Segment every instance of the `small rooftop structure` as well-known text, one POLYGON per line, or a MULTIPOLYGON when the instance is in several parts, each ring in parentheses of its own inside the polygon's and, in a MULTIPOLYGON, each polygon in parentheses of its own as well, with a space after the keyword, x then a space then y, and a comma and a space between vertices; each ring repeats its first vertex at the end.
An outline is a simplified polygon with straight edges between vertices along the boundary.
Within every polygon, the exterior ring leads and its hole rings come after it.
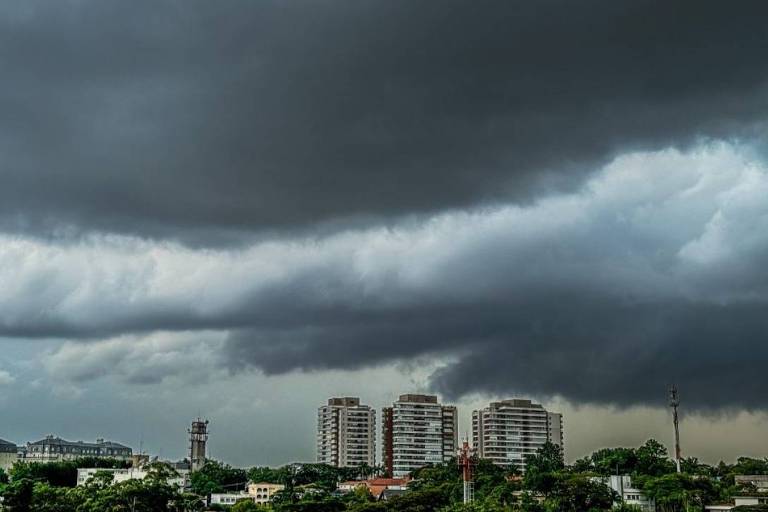
POLYGON ((376 478, 365 480, 355 480, 343 482, 339 485, 339 490, 346 492, 350 492, 359 487, 366 487, 374 498, 379 499, 382 493, 386 490, 399 490, 406 491, 409 478, 406 477, 402 478, 376 478))

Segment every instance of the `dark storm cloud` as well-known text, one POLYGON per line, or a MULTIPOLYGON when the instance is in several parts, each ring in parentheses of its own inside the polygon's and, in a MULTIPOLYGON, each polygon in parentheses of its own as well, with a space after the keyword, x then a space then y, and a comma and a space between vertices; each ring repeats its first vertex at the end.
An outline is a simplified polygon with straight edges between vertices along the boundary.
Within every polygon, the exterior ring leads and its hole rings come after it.
POLYGON ((5 230, 64 236, 93 230, 175 238, 197 244, 220 244, 291 227, 375 219, 506 200, 527 201, 540 194, 575 187, 594 164, 627 149, 687 144, 698 136, 750 137, 767 112, 765 2, 742 2, 732 6, 717 2, 370 2, 23 2, 0 7, 0 151, 0 226, 5 230))
POLYGON ((686 392, 686 405, 693 409, 712 410, 724 407, 766 409, 763 362, 768 356, 764 337, 768 329, 764 305, 742 304, 723 306, 682 302, 634 304, 609 296, 588 297, 555 289, 540 298, 522 303, 492 303, 459 310, 447 307, 441 311, 404 313, 399 322, 387 323, 386 329, 376 325, 342 325, 277 333, 268 331, 240 332, 230 338, 228 349, 235 368, 247 362, 269 373, 283 373, 291 370, 352 369, 379 363, 435 355, 453 354, 456 359, 430 377, 431 388, 451 400, 476 392, 501 396, 517 394, 525 396, 548 397, 561 396, 578 404, 661 405, 667 384, 676 383, 686 392), (418 316, 419 322, 410 322, 410 315, 418 316))

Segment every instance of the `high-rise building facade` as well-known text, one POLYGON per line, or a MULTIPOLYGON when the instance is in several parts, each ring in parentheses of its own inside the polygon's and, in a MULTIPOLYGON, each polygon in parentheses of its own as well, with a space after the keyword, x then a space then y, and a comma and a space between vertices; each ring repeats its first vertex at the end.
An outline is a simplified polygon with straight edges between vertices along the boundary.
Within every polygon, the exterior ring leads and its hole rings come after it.
POLYGON ((339 467, 351 467, 366 464, 370 466, 375 466, 375 439, 376 435, 375 416, 375 410, 369 406, 360 404, 360 399, 355 397, 329 398, 327 405, 318 408, 317 432, 317 462, 339 467))
POLYGON ((405 476, 410 472, 431 463, 435 464, 444 462, 455 456, 457 449, 458 422, 456 406, 442 406, 433 395, 404 394, 393 405, 382 410, 382 453, 385 470, 395 478, 405 476))
POLYGON ((513 399, 490 403, 485 409, 472 411, 473 448, 478 457, 490 460, 498 465, 509 467, 513 465, 524 471, 525 456, 534 454, 548 441, 561 447, 563 446, 562 414, 545 411, 543 406, 524 399, 513 399))

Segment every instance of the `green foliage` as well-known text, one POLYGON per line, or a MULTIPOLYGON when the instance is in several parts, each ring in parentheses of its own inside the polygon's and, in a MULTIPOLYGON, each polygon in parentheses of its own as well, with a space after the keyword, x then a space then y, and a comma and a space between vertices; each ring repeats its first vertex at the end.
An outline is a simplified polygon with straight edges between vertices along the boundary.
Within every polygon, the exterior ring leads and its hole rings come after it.
POLYGON ((523 480, 523 486, 527 489, 549 496, 554 490, 560 477, 560 474, 565 468, 562 448, 547 441, 535 454, 526 456, 526 471, 523 480))
MULTIPOLYGON (((115 467, 115 461, 91 460, 46 464, 36 463, 17 463, 9 472, 10 480, 0 473, 0 490, 7 512, 198 512, 203 511, 202 497, 211 493, 242 490, 248 480, 284 484, 286 489, 276 494, 271 506, 259 506, 246 499, 224 510, 231 512, 596 512, 602 511, 636 512, 635 508, 622 503, 611 509, 618 498, 610 489, 592 477, 618 474, 632 474, 634 484, 656 501, 659 512, 700 512, 705 504, 728 500, 737 492, 748 490, 733 485, 735 474, 768 474, 768 460, 742 457, 732 466, 722 462, 716 466, 708 466, 691 457, 680 462, 684 473, 677 474, 664 446, 652 439, 637 448, 606 448, 565 467, 561 448, 548 443, 527 459, 527 468, 522 478, 510 478, 518 473, 515 468, 501 468, 488 461, 475 459, 473 473, 475 503, 463 505, 461 472, 456 461, 426 466, 414 471, 408 493, 377 503, 364 486, 341 497, 334 492, 339 482, 381 473, 377 467, 337 468, 321 464, 292 464, 280 468, 256 467, 246 471, 212 460, 190 477, 194 494, 183 494, 166 482, 178 474, 167 464, 152 463, 146 479, 114 483, 111 472, 99 472, 83 486, 75 487, 77 466, 115 467)), ((753 512, 767 509, 746 507, 738 511, 753 512)))
POLYGON ((244 489, 247 482, 247 476, 245 470, 233 468, 229 465, 214 460, 210 460, 199 470, 190 474, 190 484, 193 492, 202 496, 207 496, 213 493, 234 492, 244 489))
POLYGON ((436 488, 410 492, 404 495, 395 497, 385 503, 380 502, 353 506, 350 510, 354 512, 436 512, 442 510, 451 504, 445 488, 441 486, 436 488))
POLYGON ((243 499, 234 504, 229 510, 232 512, 261 512, 263 509, 258 505, 249 499, 243 499))
POLYGON ((739 475, 763 475, 768 474, 768 458, 764 459, 757 459, 746 457, 739 457, 736 463, 732 468, 732 473, 739 475))
POLYGON ((560 512, 579 512, 595 510, 610 510, 616 497, 609 487, 584 476, 568 476, 561 474, 557 479, 547 504, 549 509, 556 510, 560 512))
POLYGON ((253 482, 260 482, 277 484, 282 482, 283 476, 281 469, 275 469, 265 466, 263 467, 254 467, 247 471, 248 479, 253 482))
POLYGON ((636 450, 637 460, 637 465, 634 473, 644 475, 659 476, 675 472, 676 468, 674 463, 669 459, 666 447, 654 439, 650 439, 636 450))
POLYGON ((644 492, 656 501, 657 508, 663 512, 679 512, 693 510, 701 510, 705 504, 718 500, 719 496, 716 488, 709 479, 694 479, 685 474, 670 473, 661 476, 644 479, 641 483, 644 492))
POLYGON ((36 481, 42 481, 57 487, 75 487, 77 483, 77 468, 125 468, 130 467, 130 462, 113 459, 105 459, 93 457, 88 457, 67 461, 43 463, 39 462, 16 462, 10 471, 11 480, 27 478, 36 481))
POLYGON ((593 471, 598 474, 604 476, 619 474, 632 474, 636 472, 638 467, 638 455, 634 448, 617 447, 619 448, 607 448, 599 450, 593 453, 590 458, 593 471))

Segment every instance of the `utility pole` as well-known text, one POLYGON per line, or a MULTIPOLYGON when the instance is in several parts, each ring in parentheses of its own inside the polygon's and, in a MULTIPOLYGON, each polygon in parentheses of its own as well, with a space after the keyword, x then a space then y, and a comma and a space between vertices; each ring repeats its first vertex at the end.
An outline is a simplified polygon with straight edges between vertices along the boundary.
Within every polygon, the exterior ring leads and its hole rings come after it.
POLYGON ((680 399, 676 385, 670 385, 668 397, 669 397, 669 405, 672 409, 673 413, 674 437, 675 441, 675 450, 674 454, 677 473, 681 473, 681 454, 679 434, 679 430, 678 407, 680 403, 680 399))

